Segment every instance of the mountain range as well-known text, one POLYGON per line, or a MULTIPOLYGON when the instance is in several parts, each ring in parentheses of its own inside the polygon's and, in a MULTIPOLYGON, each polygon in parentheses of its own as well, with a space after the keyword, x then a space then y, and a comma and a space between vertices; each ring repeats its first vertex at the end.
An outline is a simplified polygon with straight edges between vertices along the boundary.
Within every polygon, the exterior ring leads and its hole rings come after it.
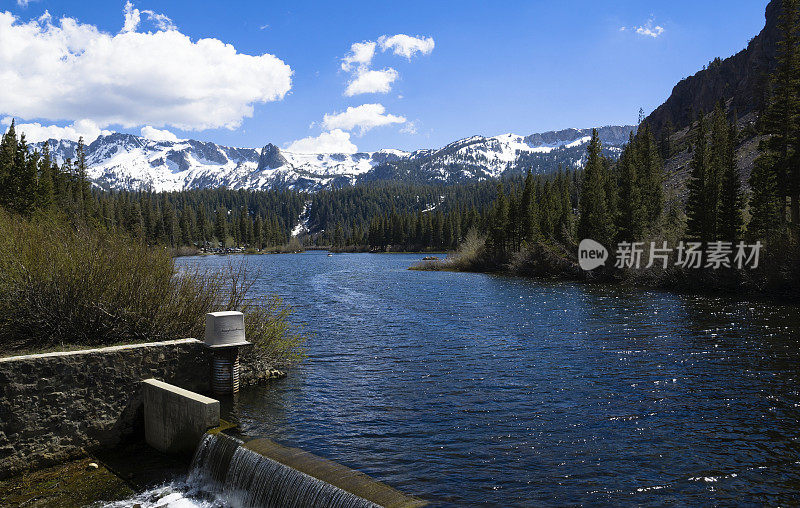
MULTIPOLYGON (((426 149, 407 152, 391 149, 349 154, 338 153, 306 154, 284 151, 270 143, 261 148, 236 148, 195 140, 157 141, 125 133, 102 135, 86 147, 89 178, 100 188, 111 190, 140 190, 165 191, 225 187, 236 189, 290 189, 310 191, 346 186, 368 181, 386 180, 422 183, 475 181, 531 170, 538 174, 556 171, 560 165, 566 168, 580 167, 584 163, 587 144, 591 136, 591 129, 567 129, 523 136, 510 134, 489 137, 475 136, 456 141, 440 149, 426 149)), ((616 158, 636 126, 610 126, 597 129, 606 155, 616 158)), ((60 164, 76 157, 77 142, 51 139, 47 141, 53 158, 60 164)))

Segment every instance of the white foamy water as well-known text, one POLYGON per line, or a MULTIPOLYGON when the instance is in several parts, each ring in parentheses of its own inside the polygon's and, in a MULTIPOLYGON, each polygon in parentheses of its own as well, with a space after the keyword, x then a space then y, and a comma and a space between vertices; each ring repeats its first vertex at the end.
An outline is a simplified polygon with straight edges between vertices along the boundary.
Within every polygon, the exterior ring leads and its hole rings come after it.
POLYGON ((98 505, 107 508, 129 508, 139 504, 142 508, 221 508, 229 505, 210 492, 206 491, 198 485, 193 486, 188 482, 171 482, 140 493, 131 498, 121 501, 106 503, 98 505))

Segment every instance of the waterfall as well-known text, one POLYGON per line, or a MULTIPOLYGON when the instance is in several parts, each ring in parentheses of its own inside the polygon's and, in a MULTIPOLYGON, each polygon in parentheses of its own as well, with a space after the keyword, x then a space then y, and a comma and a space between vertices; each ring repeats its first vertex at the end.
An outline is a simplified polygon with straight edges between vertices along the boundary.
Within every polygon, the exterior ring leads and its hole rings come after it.
POLYGON ((261 439, 245 442, 220 433, 206 435, 198 446, 193 459, 188 482, 196 487, 202 485, 201 490, 211 493, 227 507, 299 507, 362 508, 421 506, 425 503, 420 500, 407 496, 358 472, 302 451, 261 439))
POLYGON ((189 482, 208 481, 220 486, 224 484, 232 457, 243 441, 221 433, 206 434, 196 450, 191 465, 189 482))
POLYGON ((253 507, 305 507, 378 508, 379 506, 323 481, 243 447, 239 447, 233 456, 224 488, 225 497, 242 506, 253 507))

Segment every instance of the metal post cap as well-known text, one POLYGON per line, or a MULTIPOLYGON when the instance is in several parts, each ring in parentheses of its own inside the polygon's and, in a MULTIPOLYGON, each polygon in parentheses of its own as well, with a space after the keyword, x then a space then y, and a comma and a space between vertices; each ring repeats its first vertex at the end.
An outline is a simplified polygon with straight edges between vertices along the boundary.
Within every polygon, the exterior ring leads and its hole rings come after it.
POLYGON ((226 311, 222 312, 214 312, 206 314, 205 345, 212 348, 219 348, 241 346, 251 344, 245 340, 245 330, 243 313, 235 311, 226 311))

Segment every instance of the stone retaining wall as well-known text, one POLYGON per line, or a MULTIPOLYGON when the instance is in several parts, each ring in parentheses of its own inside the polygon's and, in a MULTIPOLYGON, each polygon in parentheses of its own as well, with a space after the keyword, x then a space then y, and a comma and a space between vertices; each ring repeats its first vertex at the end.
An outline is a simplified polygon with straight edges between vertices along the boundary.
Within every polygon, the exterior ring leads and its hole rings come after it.
POLYGON ((0 479, 27 469, 42 467, 76 457, 95 447, 111 447, 142 433, 142 397, 141 380, 149 378, 156 378, 186 389, 202 393, 209 391, 210 359, 202 343, 194 339, 179 340, 78 351, 0 358, 0 479))

